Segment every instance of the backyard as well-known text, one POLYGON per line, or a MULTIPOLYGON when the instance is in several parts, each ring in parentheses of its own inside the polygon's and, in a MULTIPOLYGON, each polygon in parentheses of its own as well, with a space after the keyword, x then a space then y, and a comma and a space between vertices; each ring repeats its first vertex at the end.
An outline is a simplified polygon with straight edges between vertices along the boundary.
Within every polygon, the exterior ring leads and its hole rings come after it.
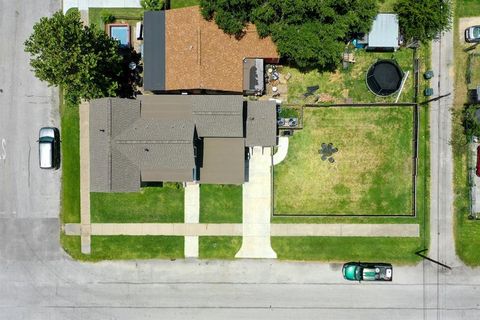
MULTIPOLYGON (((383 53, 367 52, 363 49, 357 49, 353 50, 356 62, 352 64, 346 69, 340 68, 335 72, 325 72, 321 73, 316 70, 306 72, 302 72, 297 69, 289 67, 284 67, 282 73, 292 75, 288 82, 288 102, 292 104, 317 102, 330 103, 361 103, 384 102, 388 103, 395 102, 397 94, 387 97, 379 97, 370 92, 366 84, 366 73, 372 64, 381 59, 395 60, 401 68, 404 74, 408 71, 409 74, 405 82, 404 88, 399 98, 398 102, 413 102, 413 56, 414 50, 403 48, 395 52, 383 53), (314 94, 307 98, 303 97, 309 86, 319 86, 319 88, 314 94)), ((420 58, 424 58, 429 53, 428 46, 424 46, 419 51, 420 58)))
POLYGON ((304 128, 296 132, 290 139, 287 158, 274 168, 274 192, 275 214, 304 215, 412 215, 412 163, 413 107, 332 107, 330 108, 304 108, 304 128), (323 160, 319 152, 322 143, 331 143, 339 151, 332 156, 334 162, 323 160))

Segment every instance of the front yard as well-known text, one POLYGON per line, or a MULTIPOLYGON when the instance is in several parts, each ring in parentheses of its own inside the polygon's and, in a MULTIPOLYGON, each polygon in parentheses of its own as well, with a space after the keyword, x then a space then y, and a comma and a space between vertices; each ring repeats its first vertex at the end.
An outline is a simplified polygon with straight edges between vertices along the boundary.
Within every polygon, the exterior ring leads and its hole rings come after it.
POLYGON ((304 128, 298 131, 290 138, 287 158, 274 168, 274 192, 275 214, 304 215, 412 215, 412 161, 413 107, 347 107, 336 108, 304 108, 304 128), (319 151, 322 143, 331 143, 339 151, 333 154, 334 163, 322 159, 319 151))
POLYGON ((200 187, 200 223, 242 223, 242 186, 232 185, 220 185, 202 184, 200 187))
POLYGON ((180 184, 165 183, 163 187, 148 187, 142 188, 140 192, 130 193, 91 193, 91 219, 93 223, 151 223, 155 222, 160 223, 182 223, 184 220, 184 189, 180 184))

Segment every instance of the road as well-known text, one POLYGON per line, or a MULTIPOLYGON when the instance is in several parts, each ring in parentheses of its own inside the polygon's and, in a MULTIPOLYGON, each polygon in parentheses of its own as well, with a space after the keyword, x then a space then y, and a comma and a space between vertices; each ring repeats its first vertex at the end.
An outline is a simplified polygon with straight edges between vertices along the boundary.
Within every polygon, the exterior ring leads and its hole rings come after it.
MULTIPOLYGON (((341 278, 340 264, 299 263, 264 260, 214 261, 183 260, 171 261, 108 262, 89 264, 72 261, 60 248, 58 241, 59 172, 40 171, 37 167, 36 143, 38 127, 45 125, 59 125, 57 91, 36 80, 29 70, 27 57, 23 52, 22 43, 30 32, 34 21, 59 9, 61 5, 55 1, 44 2, 0 0, 0 36, 6 45, 0 48, 0 226, 0 319, 202 319, 425 319, 480 319, 479 292, 480 272, 463 266, 455 257, 452 238, 451 177, 448 99, 432 108, 431 118, 432 180, 432 257, 452 266, 450 271, 427 262, 411 267, 395 267, 392 284, 348 283, 341 278)), ((434 46, 432 59, 435 72, 440 75, 440 90, 445 93, 451 89, 447 70, 449 65, 449 34, 441 38, 442 53, 434 46)))

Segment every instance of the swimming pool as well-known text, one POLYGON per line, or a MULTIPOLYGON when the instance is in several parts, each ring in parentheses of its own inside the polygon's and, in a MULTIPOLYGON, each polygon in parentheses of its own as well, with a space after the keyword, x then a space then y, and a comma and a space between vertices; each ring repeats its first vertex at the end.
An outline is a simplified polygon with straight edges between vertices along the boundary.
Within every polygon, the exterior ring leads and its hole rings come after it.
POLYGON ((130 26, 128 25, 110 25, 109 28, 111 38, 118 40, 122 46, 129 46, 130 44, 130 26))

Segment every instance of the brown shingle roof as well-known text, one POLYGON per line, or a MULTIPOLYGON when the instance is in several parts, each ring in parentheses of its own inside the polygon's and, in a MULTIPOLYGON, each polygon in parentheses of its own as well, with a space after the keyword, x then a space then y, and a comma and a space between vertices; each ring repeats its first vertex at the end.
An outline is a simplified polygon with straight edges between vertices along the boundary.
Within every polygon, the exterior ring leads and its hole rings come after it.
POLYGON ((218 28, 214 21, 206 21, 202 17, 198 6, 166 11, 165 26, 165 63, 166 67, 165 82, 165 90, 195 89, 206 89, 238 92, 242 92, 243 86, 243 59, 247 57, 269 58, 278 59, 279 57, 274 42, 268 37, 263 39, 259 38, 254 25, 248 25, 244 36, 239 40, 232 36, 226 34, 218 28))

